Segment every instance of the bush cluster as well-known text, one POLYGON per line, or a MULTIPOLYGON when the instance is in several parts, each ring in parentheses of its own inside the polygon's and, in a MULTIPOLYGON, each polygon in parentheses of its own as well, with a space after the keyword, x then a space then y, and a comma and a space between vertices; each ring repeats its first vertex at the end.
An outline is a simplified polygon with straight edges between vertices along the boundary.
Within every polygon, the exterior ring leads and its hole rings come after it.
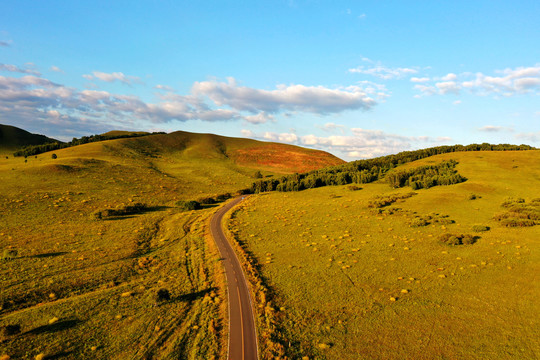
POLYGON ((197 201, 191 200, 187 201, 180 201, 176 202, 176 205, 181 209, 185 211, 197 210, 202 209, 201 203, 197 201))
POLYGON ((475 232, 480 232, 489 231, 490 229, 490 227, 489 226, 481 225, 473 225, 472 230, 475 232))
POLYGON ((477 240, 479 238, 468 234, 462 234, 458 235, 454 234, 446 233, 439 236, 439 241, 440 241, 448 245, 453 245, 451 246, 460 245, 465 245, 474 244, 477 240))
POLYGON ((149 209, 148 205, 141 203, 134 203, 136 204, 115 208, 117 209, 107 209, 95 212, 93 216, 97 219, 101 219, 121 216, 130 215, 141 213, 146 211, 149 209))
POLYGON ((400 194, 394 194, 383 196, 385 195, 378 196, 374 198, 375 199, 369 201, 367 206, 371 208, 382 208, 390 205, 398 201, 398 200, 402 200, 413 196, 417 194, 418 193, 412 192, 408 192, 410 193, 400 194))
POLYGON ((527 227, 540 224, 540 199, 534 199, 527 203, 523 198, 508 198, 500 205, 508 210, 504 212, 496 215, 495 214, 494 219, 500 222, 503 226, 510 227, 527 227))

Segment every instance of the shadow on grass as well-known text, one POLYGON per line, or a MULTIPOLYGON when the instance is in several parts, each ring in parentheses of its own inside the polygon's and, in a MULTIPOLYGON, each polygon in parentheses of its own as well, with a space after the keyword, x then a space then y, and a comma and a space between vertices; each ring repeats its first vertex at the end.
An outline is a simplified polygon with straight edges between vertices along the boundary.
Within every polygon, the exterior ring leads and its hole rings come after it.
POLYGON ((213 287, 211 288, 205 289, 200 291, 181 295, 176 297, 171 298, 170 302, 190 302, 194 301, 203 297, 207 294, 213 291, 217 291, 217 288, 213 287))
POLYGON ((28 331, 24 334, 35 335, 46 333, 51 333, 65 330, 70 329, 74 327, 82 321, 75 319, 67 319, 56 322, 52 324, 43 325, 28 331))
POLYGON ((102 220, 120 220, 134 218, 136 214, 137 215, 153 212, 162 211, 163 211, 172 207, 168 206, 155 206, 151 207, 148 207, 141 211, 137 211, 136 213, 131 213, 123 215, 104 216, 102 220))
POLYGON ((60 359, 72 355, 73 351, 64 351, 62 352, 46 356, 45 359, 48 360, 60 359))
POLYGON ((46 253, 34 255, 28 256, 26 257, 30 258, 44 258, 60 256, 69 253, 67 252, 52 252, 50 253, 46 253))

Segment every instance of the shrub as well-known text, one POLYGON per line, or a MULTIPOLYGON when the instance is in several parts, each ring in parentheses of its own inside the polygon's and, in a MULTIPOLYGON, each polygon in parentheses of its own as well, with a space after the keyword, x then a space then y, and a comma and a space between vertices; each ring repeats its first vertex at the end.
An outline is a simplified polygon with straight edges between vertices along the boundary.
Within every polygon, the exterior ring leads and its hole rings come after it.
POLYGON ((420 227, 429 225, 430 223, 427 219, 418 217, 420 218, 418 218, 413 219, 410 223, 410 226, 415 227, 420 227))
POLYGON ((183 210, 188 211, 193 210, 197 210, 202 208, 201 204, 197 201, 191 200, 189 201, 179 201, 175 204, 178 206, 183 210))
POLYGON ((11 260, 15 258, 17 256, 18 252, 16 249, 4 249, 0 258, 0 260, 11 260))
POLYGON ((263 176, 260 171, 256 171, 253 177, 257 179, 263 178, 263 176))
POLYGON ((93 216, 96 220, 100 220, 104 218, 121 216, 130 215, 141 213, 145 211, 149 208, 146 204, 142 203, 135 203, 135 204, 117 208, 115 209, 106 209, 99 211, 93 212, 93 216))
POLYGON ((201 204, 211 205, 209 204, 215 204, 216 202, 217 201, 213 198, 209 197, 207 198, 202 198, 197 201, 201 204))
POLYGON ((165 289, 166 288, 162 288, 158 290, 156 294, 156 299, 158 302, 161 301, 165 301, 170 300, 171 297, 170 294, 169 290, 165 289))
POLYGON ((468 234, 463 235, 465 234, 458 235, 449 233, 446 233, 439 236, 439 241, 440 241, 448 245, 454 246, 457 245, 467 245, 474 244, 477 240, 479 238, 468 234))
POLYGON ((226 200, 230 198, 231 198, 231 194, 229 193, 224 193, 226 194, 221 194, 216 197, 216 200, 219 202, 225 201, 226 200))
POLYGON ((474 200, 478 198, 476 194, 470 194, 468 198, 468 200, 474 200))
POLYGON ((351 185, 347 186, 347 189, 351 191, 357 191, 362 189, 361 187, 354 185, 351 185))
POLYGON ((12 324, 14 325, 9 324, 11 325, 6 325, 1 327, 0 330, 0 339, 10 336, 16 335, 20 333, 21 331, 21 326, 17 324, 12 324))
POLYGON ((490 228, 489 226, 479 225, 473 225, 472 230, 476 232, 482 232, 490 230, 490 228))
POLYGON ((54 152, 51 156, 52 159, 57 159, 57 156, 54 152))

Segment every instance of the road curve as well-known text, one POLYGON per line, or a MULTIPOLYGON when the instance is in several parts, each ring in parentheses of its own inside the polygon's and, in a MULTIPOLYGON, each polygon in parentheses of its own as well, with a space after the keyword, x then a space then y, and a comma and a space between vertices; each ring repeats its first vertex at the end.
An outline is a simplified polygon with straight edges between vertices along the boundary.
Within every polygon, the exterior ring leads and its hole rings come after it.
POLYGON ((243 200, 243 197, 239 197, 226 205, 214 214, 211 220, 210 230, 221 254, 225 270, 228 287, 229 313, 229 335, 228 360, 258 360, 257 337, 252 302, 246 278, 239 261, 233 249, 227 239, 221 226, 223 215, 243 200))

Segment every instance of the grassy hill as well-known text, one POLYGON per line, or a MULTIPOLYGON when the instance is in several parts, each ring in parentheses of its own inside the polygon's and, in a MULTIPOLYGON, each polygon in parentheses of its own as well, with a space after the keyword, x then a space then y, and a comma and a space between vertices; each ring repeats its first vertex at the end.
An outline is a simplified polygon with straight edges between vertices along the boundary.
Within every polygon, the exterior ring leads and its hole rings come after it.
POLYGON ((7 354, 12 358, 33 359, 40 354, 52 358, 72 359, 89 358, 162 358, 211 359, 224 358, 226 353, 226 297, 218 253, 206 231, 206 222, 219 205, 208 205, 199 211, 182 211, 176 202, 219 195, 249 186, 258 170, 265 176, 277 173, 298 171, 297 166, 306 166, 293 161, 274 167, 266 156, 276 149, 283 149, 311 161, 311 165, 343 162, 329 154, 283 145, 209 135, 178 132, 89 143, 53 151, 35 156, 0 158, 0 321, 0 356, 7 354), (258 149, 257 157, 245 158, 250 149, 258 149))
POLYGON ((47 137, 43 135, 33 134, 29 132, 19 128, 13 126, 0 124, 0 153, 9 153, 21 147, 28 145, 38 145, 53 142, 57 142, 57 140, 47 137))
POLYGON ((281 348, 292 358, 346 359, 531 359, 540 357, 540 306, 537 300, 540 296, 540 224, 540 202, 540 167, 540 151, 480 152, 451 153, 429 157, 397 167, 394 171, 407 170, 451 160, 457 160, 456 170, 468 180, 458 184, 414 190, 409 187, 394 189, 383 180, 368 184, 324 187, 297 192, 273 192, 250 197, 228 222, 256 274, 255 296, 260 309, 258 323, 269 334, 274 327, 274 337, 261 336, 260 342, 270 351, 281 348))

